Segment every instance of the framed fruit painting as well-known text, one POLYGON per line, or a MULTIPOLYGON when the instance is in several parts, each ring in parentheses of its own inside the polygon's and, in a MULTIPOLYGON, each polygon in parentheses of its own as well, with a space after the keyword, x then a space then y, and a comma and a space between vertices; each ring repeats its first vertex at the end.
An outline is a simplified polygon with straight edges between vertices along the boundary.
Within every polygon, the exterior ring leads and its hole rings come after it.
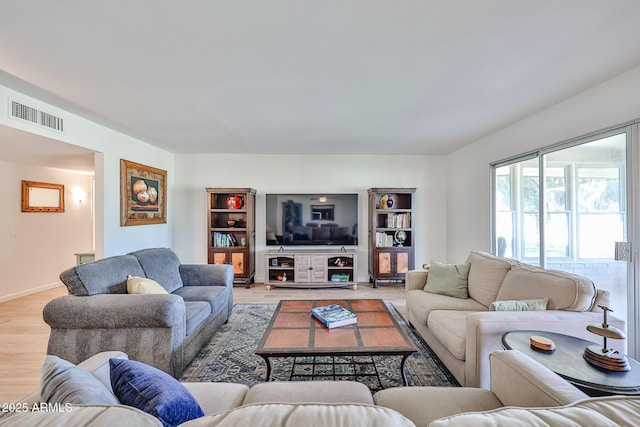
POLYGON ((121 159, 120 163, 121 207, 121 226, 145 225, 150 224, 166 223, 166 186, 167 172, 161 169, 121 159))

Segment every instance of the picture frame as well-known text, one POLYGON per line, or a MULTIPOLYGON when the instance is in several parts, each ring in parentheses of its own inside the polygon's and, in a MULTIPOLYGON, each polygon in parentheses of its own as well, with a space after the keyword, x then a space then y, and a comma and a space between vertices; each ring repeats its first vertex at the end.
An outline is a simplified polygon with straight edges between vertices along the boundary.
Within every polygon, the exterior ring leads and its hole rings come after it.
POLYGON ((32 181, 22 180, 22 199, 21 212, 65 212, 64 199, 64 185, 32 181))
POLYGON ((161 169, 122 159, 120 159, 120 187, 121 226, 133 226, 166 223, 166 188, 167 172, 161 169))

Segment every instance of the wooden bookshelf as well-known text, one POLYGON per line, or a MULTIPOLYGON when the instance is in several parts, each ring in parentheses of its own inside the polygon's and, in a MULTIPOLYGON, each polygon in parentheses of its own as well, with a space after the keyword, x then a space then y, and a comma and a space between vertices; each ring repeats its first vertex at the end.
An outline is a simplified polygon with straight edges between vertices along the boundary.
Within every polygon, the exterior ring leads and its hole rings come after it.
POLYGON ((415 188, 369 188, 368 194, 369 222, 368 226, 369 256, 369 277, 375 288, 381 282, 403 281, 405 273, 409 270, 414 268, 414 249, 415 241, 414 224, 415 220, 414 205, 415 188))
POLYGON ((213 264, 232 264, 234 271, 234 282, 250 287, 254 280, 255 272, 255 198, 256 190, 248 188, 207 188, 208 206, 208 263, 213 264))

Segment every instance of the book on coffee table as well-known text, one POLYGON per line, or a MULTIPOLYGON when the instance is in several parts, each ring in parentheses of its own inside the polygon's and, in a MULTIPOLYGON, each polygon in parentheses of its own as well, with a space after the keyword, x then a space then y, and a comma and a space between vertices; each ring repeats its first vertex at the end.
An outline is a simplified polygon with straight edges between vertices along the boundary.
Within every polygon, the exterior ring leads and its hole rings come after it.
POLYGON ((353 313, 349 311, 337 304, 331 304, 329 305, 316 307, 311 310, 311 314, 328 328, 330 329, 343 326, 357 323, 357 316, 353 313))

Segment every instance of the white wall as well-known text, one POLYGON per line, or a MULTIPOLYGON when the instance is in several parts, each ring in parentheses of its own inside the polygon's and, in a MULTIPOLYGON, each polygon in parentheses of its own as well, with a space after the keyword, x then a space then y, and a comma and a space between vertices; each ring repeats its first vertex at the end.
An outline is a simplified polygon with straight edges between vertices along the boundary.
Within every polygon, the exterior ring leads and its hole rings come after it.
MULTIPOLYGON (((0 126, 6 126, 85 148, 95 152, 95 252, 97 258, 121 254, 147 247, 169 247, 173 246, 172 235, 174 216, 172 207, 174 174, 173 165, 173 154, 136 139, 50 105, 5 86, 0 86, 0 126), (167 224, 120 227, 120 158, 167 170, 167 224), (8 112, 9 99, 15 99, 25 104, 65 119, 64 133, 60 133, 22 121, 11 118, 8 112)), ((71 265, 68 258, 76 252, 86 250, 85 245, 75 241, 70 237, 53 239, 44 252, 41 248, 42 242, 23 232, 19 233, 15 242, 7 243, 6 232, 0 236, 0 266, 3 272, 3 278, 0 285, 0 299, 36 292, 55 283, 60 272, 71 265), (23 251, 35 251, 39 256, 25 256, 23 251), (17 244, 21 244, 20 255, 15 254, 17 244), (27 271, 29 280, 23 278, 27 271)), ((20 187, 12 184, 5 191, 12 192, 10 200, 7 209, 17 206, 19 212, 20 194, 12 194, 20 187)), ((46 220, 31 229, 54 229, 60 225, 54 220, 55 216, 47 216, 46 220)), ((12 166, 12 175, 27 171, 25 166, 12 166)), ((78 236, 83 242, 91 240, 90 230, 78 236)), ((50 232, 71 231, 64 228, 50 232)), ((0 75, 0 84, 6 83, 0 75)), ((57 177, 53 176, 51 180, 56 183, 57 177)), ((4 225, 5 216, 3 212, 2 221, 4 225)))
POLYGON ((417 266, 432 259, 442 260, 445 255, 445 186, 444 177, 446 173, 444 158, 439 156, 320 155, 250 155, 178 154, 175 163, 175 173, 174 210, 176 218, 174 240, 174 247, 184 262, 207 263, 207 209, 205 187, 249 187, 257 190, 256 203, 256 282, 262 282, 264 278, 265 228, 265 193, 359 193, 359 210, 358 281, 367 281, 367 189, 373 187, 416 187, 416 260, 417 266))
POLYGON ((89 149, 97 152, 95 165, 96 195, 96 254, 98 258, 125 253, 145 247, 159 246, 172 247, 172 228, 173 214, 172 210, 173 172, 173 154, 131 137, 45 103, 7 87, 0 85, 0 125, 4 125, 89 149), (168 183, 167 194, 168 201, 167 212, 167 224, 120 227, 120 158, 166 170, 168 183), (9 117, 7 109, 9 105, 8 99, 15 99, 28 105, 65 119, 63 134, 9 117))
POLYGON ((447 224, 446 237, 448 262, 457 262, 465 259, 470 250, 490 250, 491 245, 490 226, 490 163, 546 146, 561 142, 640 118, 640 67, 628 72, 486 137, 449 155, 447 159, 448 166, 447 183, 447 224))
POLYGON ((91 189, 93 176, 54 169, 0 161, 0 208, 0 269, 2 276, 0 283, 0 301, 14 298, 59 284, 58 276, 61 271, 76 264, 75 253, 92 251, 91 189), (65 186, 65 213, 21 212, 21 180, 61 184, 65 186), (76 187, 82 188, 87 194, 87 199, 81 203, 73 201, 72 190, 76 187))

